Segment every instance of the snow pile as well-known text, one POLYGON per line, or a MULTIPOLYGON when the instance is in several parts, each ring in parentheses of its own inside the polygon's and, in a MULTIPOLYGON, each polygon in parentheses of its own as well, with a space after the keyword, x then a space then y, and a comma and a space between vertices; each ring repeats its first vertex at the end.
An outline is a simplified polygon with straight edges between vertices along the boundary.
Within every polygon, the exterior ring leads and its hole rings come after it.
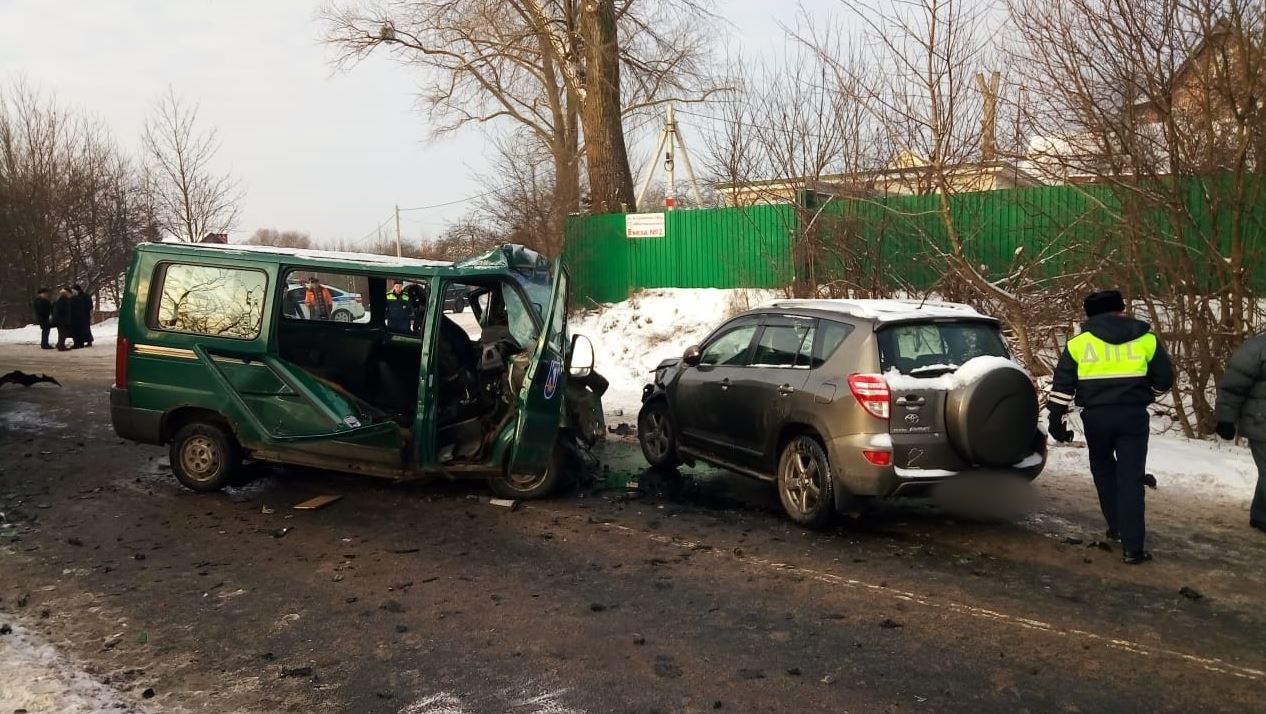
MULTIPOLYGON (((1246 508, 1253 495, 1257 479, 1257 470, 1248 447, 1218 442, 1191 440, 1182 437, 1154 434, 1149 440, 1147 471, 1157 476, 1159 494, 1178 492, 1188 493, 1195 497, 1205 499, 1213 497, 1240 502, 1246 508)), ((1083 474, 1088 482, 1090 478, 1086 449, 1053 446, 1048 454, 1047 471, 1057 470, 1062 473, 1083 474)))
POLYGON ((101 683, 69 662, 39 636, 22 626, 13 624, 13 633, 0 637, 0 711, 57 712, 63 714, 92 714, 108 711, 141 712, 145 711, 124 698, 120 693, 101 683))
POLYGON ((732 289, 645 289, 624 302, 604 305, 599 309, 573 317, 569 326, 570 334, 583 334, 592 341, 595 353, 595 369, 612 383, 603 399, 605 411, 617 420, 631 421, 639 408, 642 386, 652 381, 652 371, 664 359, 679 358, 687 347, 697 344, 731 315, 782 297, 781 291, 732 289))
POLYGON ((1027 373, 1021 365, 1008 358, 993 356, 981 356, 969 360, 954 371, 940 376, 923 378, 904 374, 895 368, 890 369, 884 376, 890 388, 894 390, 931 389, 949 391, 974 383, 990 372, 1000 369, 1014 369, 1027 373))
MULTIPOLYGON (((39 345, 41 332, 39 326, 33 324, 19 328, 0 330, 0 344, 23 345, 39 345)), ((96 324, 92 327, 94 341, 114 341, 117 335, 117 318, 110 318, 96 324)), ((56 328, 50 332, 50 345, 56 341, 56 328)))

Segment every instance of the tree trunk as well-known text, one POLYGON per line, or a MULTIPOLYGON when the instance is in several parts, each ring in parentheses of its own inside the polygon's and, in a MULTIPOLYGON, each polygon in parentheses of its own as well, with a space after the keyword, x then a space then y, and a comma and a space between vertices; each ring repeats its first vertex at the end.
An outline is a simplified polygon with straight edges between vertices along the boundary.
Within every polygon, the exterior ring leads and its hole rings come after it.
POLYGON ((585 0, 582 12, 581 32, 585 49, 585 94, 581 115, 585 138, 585 147, 591 195, 591 213, 608 213, 635 210, 635 192, 628 159, 621 114, 619 47, 614 0, 585 0))

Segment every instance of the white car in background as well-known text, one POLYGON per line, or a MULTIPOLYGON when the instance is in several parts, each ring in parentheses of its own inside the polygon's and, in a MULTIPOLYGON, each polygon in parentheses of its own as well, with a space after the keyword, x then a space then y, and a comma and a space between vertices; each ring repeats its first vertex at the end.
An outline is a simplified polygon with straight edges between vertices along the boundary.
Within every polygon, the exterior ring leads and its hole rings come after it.
MULTIPOLYGON (((331 320, 339 322, 364 322, 368 320, 368 314, 363 303, 363 298, 361 294, 342 290, 331 286, 326 285, 333 302, 330 316, 331 320)), ((287 288, 288 297, 296 302, 303 311, 305 319, 312 319, 304 302, 307 287, 303 285, 290 284, 287 288)))

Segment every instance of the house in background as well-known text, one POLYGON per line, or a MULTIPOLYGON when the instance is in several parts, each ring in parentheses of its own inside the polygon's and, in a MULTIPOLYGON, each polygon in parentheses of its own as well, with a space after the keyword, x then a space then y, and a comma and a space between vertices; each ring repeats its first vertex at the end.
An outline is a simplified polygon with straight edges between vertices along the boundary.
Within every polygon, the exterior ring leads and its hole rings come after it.
MULTIPOLYGON (((811 190, 821 194, 875 198, 888 196, 936 194, 940 192, 942 178, 930 168, 925 160, 908 151, 903 153, 885 169, 825 175, 814 178, 798 178, 722 183, 716 187, 728 206, 743 206, 772 203, 792 203, 802 191, 811 190)), ((1043 184, 1040 178, 1020 163, 1005 158, 957 164, 944 171, 943 181, 951 193, 977 192, 1021 188, 1043 184)))

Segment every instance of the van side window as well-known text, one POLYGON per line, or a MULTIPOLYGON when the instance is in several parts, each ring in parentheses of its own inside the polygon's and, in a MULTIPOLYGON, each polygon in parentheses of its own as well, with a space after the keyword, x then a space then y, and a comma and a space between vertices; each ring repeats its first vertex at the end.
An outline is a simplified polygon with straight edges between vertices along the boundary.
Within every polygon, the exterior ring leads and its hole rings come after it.
POLYGON ((262 323, 267 285, 267 276, 263 271, 188 264, 170 263, 162 266, 162 275, 159 280, 157 309, 151 312, 151 328, 238 339, 254 339, 259 335, 262 323))
POLYGON ((327 321, 366 324, 371 320, 368 298, 368 278, 364 275, 324 272, 293 270, 287 274, 282 295, 282 317, 290 319, 327 321))

